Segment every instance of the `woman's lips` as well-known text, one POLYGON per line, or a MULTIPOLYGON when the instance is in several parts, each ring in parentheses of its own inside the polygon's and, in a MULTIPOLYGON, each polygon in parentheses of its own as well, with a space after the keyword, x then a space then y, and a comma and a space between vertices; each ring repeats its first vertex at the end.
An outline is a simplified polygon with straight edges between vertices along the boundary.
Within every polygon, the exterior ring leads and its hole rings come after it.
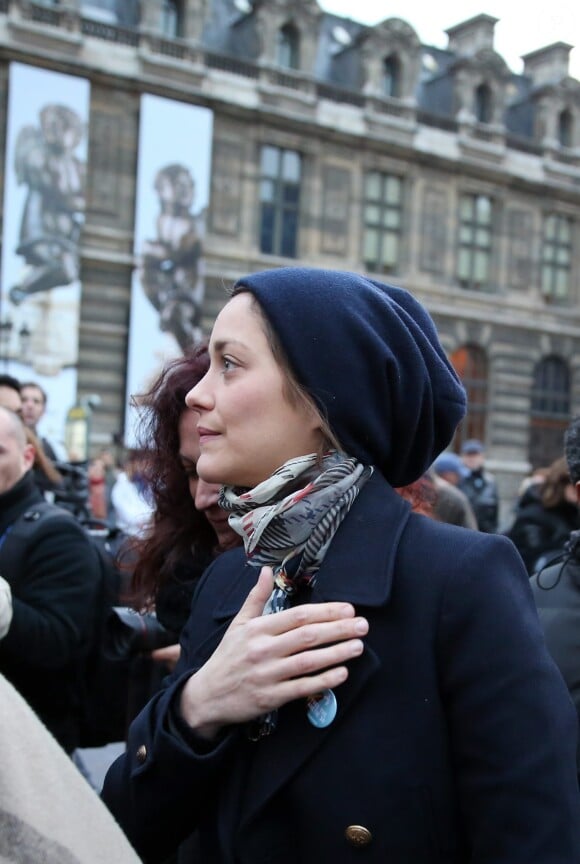
POLYGON ((214 439, 221 434, 214 431, 203 427, 198 427, 198 432, 200 445, 202 445, 208 441, 214 439))

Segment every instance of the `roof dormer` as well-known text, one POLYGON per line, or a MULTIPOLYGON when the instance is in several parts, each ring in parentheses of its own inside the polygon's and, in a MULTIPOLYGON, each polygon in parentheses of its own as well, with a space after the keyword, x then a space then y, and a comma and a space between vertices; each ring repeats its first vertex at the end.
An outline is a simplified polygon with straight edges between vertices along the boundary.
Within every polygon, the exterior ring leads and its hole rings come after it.
POLYGON ((481 14, 445 30, 448 37, 448 51, 455 55, 455 60, 450 65, 449 70, 454 82, 454 113, 464 124, 489 124, 499 126, 503 125, 506 100, 506 89, 510 74, 507 64, 494 48, 494 30, 498 19, 485 14, 481 14))
POLYGON ((523 56, 524 68, 524 74, 531 79, 534 88, 549 84, 559 83, 569 75, 569 55, 573 46, 563 42, 556 42, 523 56))
POLYGON ((421 45, 416 31, 406 22, 398 18, 390 18, 368 30, 363 42, 362 59, 364 69, 365 91, 368 95, 409 101, 413 101, 420 73, 421 55, 421 45))
POLYGON ((299 70, 308 74, 313 74, 318 40, 319 23, 322 15, 322 11, 315 0, 276 0, 272 2, 260 4, 256 10, 257 24, 261 42, 261 51, 260 60, 266 64, 299 70))

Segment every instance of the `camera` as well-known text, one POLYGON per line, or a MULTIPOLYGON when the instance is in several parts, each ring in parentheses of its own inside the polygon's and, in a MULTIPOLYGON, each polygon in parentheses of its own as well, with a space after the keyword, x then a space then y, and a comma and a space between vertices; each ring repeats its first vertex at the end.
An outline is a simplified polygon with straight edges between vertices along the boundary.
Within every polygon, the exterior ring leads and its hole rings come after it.
POLYGON ((112 607, 107 618, 105 625, 104 654, 111 660, 126 660, 140 653, 149 653, 154 650, 174 644, 178 641, 177 635, 163 626, 158 620, 154 612, 140 613, 129 607, 112 607))

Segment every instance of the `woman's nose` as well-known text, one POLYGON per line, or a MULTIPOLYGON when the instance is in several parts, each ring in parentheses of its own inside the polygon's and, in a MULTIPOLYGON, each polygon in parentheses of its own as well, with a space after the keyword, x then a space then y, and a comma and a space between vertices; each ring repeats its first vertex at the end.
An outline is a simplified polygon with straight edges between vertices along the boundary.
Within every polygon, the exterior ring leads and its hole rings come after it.
POLYGON ((185 402, 188 407, 195 410, 200 410, 200 408, 207 408, 209 400, 209 395, 206 384, 205 386, 206 375, 186 394, 185 402))

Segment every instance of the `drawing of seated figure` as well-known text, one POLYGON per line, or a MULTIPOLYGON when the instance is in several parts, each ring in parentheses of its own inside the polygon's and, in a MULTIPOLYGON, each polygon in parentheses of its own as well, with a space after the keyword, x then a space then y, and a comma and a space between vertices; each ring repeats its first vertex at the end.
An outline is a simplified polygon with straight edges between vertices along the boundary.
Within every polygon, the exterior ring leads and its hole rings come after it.
POLYGON ((27 265, 20 281, 11 287, 9 294, 12 304, 19 305, 30 295, 69 285, 77 279, 79 274, 79 258, 78 247, 85 207, 85 187, 86 165, 74 152, 85 134, 85 126, 76 112, 64 105, 50 104, 40 110, 40 126, 23 126, 17 137, 15 152, 15 170, 18 183, 28 185, 28 191, 23 210, 16 253, 24 258, 27 265))
POLYGON ((162 331, 172 333, 180 347, 183 351, 201 337, 201 310, 203 298, 203 282, 201 268, 203 221, 200 215, 194 215, 191 210, 195 193, 195 183, 189 170, 181 164, 169 164, 158 171, 155 177, 154 187, 159 199, 160 211, 156 222, 157 238, 144 242, 139 274, 143 289, 150 302, 159 313, 159 326, 162 331))

